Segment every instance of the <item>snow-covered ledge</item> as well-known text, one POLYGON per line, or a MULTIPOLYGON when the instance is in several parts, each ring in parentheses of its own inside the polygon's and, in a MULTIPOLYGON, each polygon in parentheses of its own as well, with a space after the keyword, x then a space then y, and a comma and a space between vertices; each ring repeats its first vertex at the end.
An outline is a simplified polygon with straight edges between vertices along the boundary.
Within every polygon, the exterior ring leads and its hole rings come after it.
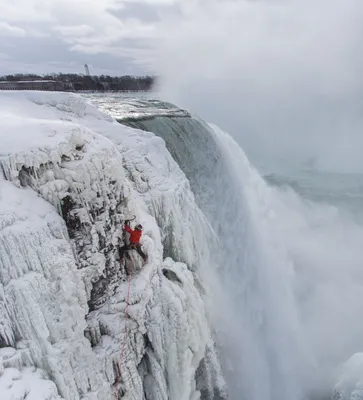
MULTIPOLYGON (((196 206, 187 181, 161 141, 152 135, 131 130, 120 125, 77 96, 63 93, 0 93, 0 116, 2 121, 0 159, 3 175, 0 180, 0 345, 15 348, 19 359, 17 370, 25 378, 34 373, 34 379, 44 380, 44 396, 36 399, 57 399, 57 395, 46 379, 53 381, 63 399, 111 399, 120 376, 119 395, 123 398, 138 400, 198 400, 202 389, 204 398, 213 399, 215 393, 223 399, 225 390, 209 329, 203 299, 194 282, 198 277, 196 270, 208 261, 207 229, 195 236, 194 226, 201 227, 206 220, 196 206), (137 256, 133 256, 134 275, 130 286, 129 319, 125 318, 127 286, 125 274, 117 259, 117 246, 122 243, 122 226, 124 219, 133 214, 144 225, 143 246, 150 257, 143 268, 137 256), (119 365, 125 324, 127 332, 127 341, 120 371, 119 365), (165 180, 175 183, 170 187, 164 185, 165 180)), ((9 376, 4 369, 0 371, 0 387, 9 376)))

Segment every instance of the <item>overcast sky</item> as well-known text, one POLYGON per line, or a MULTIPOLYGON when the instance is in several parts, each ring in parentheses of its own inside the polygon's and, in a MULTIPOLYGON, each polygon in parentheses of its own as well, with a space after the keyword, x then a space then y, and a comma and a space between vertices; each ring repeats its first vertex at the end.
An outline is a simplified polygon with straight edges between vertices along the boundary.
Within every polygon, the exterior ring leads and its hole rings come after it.
POLYGON ((198 113, 204 118, 216 123, 234 135, 250 153, 264 145, 269 154, 285 152, 294 156, 303 149, 313 157, 324 152, 330 163, 335 163, 338 156, 347 163, 347 168, 359 164, 363 172, 363 162, 361 157, 363 120, 363 0, 0 0, 0 74, 23 72, 49 73, 54 72, 84 72, 84 63, 89 65, 91 74, 109 74, 114 75, 155 73, 162 77, 159 93, 166 99, 198 113))
POLYGON ((153 66, 155 41, 161 21, 169 20, 169 16, 180 15, 182 8, 190 0, 111 0, 0 0, 0 74, 19 72, 34 72, 38 73, 59 72, 83 72, 85 62, 89 65, 92 74, 107 73, 114 75, 129 73, 134 74, 141 74, 153 72, 153 66))

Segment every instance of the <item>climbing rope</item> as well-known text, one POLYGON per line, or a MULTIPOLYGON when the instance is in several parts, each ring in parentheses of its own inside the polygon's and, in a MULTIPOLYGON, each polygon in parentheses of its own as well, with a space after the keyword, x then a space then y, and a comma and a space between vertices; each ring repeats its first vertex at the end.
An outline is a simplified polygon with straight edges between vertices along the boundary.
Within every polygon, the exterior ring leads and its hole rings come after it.
POLYGON ((130 293, 130 289, 131 275, 130 273, 128 276, 128 290, 126 303, 125 314, 125 322, 123 338, 122 344, 122 348, 120 358, 119 368, 120 370, 120 375, 116 382, 116 385, 114 399, 117 400, 118 396, 118 388, 119 380, 120 378, 121 380, 122 370, 122 363, 124 355, 125 346, 126 342, 127 322, 128 316, 129 318, 128 311, 130 293))

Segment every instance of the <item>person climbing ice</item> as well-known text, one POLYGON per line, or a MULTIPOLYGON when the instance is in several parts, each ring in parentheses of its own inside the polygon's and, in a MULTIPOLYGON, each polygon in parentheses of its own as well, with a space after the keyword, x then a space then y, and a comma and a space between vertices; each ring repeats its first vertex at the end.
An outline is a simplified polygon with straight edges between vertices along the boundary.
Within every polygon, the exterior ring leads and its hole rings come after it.
POLYGON ((125 226, 124 230, 128 233, 130 234, 129 244, 127 244, 120 248, 119 253, 120 258, 122 261, 125 251, 130 250, 136 250, 141 257, 143 258, 143 259, 145 263, 147 259, 147 255, 143 252, 141 248, 140 239, 142 235, 142 231, 143 227, 140 223, 135 226, 134 230, 130 228, 129 223, 129 221, 125 221, 125 226))

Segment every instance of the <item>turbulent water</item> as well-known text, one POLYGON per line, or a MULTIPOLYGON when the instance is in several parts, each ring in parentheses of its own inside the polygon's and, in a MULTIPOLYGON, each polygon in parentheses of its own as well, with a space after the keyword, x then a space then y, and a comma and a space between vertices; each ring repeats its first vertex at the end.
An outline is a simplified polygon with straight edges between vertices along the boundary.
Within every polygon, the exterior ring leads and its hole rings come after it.
POLYGON ((231 399, 266 400, 299 400, 305 396, 329 397, 341 363, 363 349, 363 325, 360 320, 363 303, 363 274, 361 250, 363 239, 363 176, 358 174, 329 173, 316 170, 312 159, 302 166, 291 166, 281 162, 273 166, 257 162, 258 172, 250 163, 235 141, 217 127, 209 125, 172 105, 142 96, 138 99, 116 96, 91 96, 91 100, 122 123, 132 127, 153 132, 164 139, 168 149, 189 180, 198 204, 219 236, 220 246, 213 251, 218 269, 202 272, 214 292, 209 309, 220 350, 231 399))

